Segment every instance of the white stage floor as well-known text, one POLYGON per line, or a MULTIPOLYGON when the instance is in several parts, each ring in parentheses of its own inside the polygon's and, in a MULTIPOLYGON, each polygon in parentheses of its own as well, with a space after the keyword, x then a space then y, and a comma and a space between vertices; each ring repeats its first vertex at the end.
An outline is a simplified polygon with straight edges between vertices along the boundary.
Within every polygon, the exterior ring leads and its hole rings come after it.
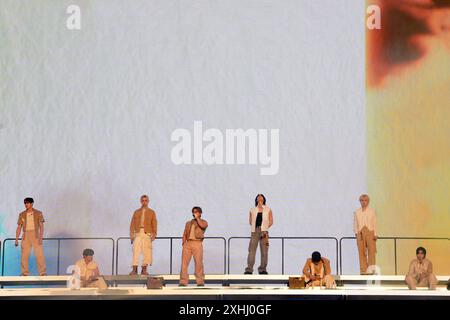
MULTIPOLYGON (((194 283, 187 287, 178 287, 179 275, 163 275, 166 285, 163 289, 155 290, 148 290, 145 286, 148 276, 130 276, 126 275, 104 276, 105 280, 109 282, 110 286, 107 290, 100 291, 93 288, 84 288, 80 290, 70 290, 66 288, 67 275, 61 276, 48 276, 42 277, 36 276, 24 277, 10 276, 0 277, 0 283, 3 287, 0 291, 0 299, 100 299, 130 299, 179 300, 186 299, 193 300, 197 299, 208 300, 253 300, 257 299, 278 300, 319 300, 404 299, 450 300, 450 292, 445 288, 449 276, 438 276, 439 285, 437 290, 430 290, 423 288, 414 291, 408 290, 404 280, 404 276, 398 275, 361 276, 357 275, 345 275, 335 276, 339 286, 335 289, 312 288, 301 290, 295 290, 287 288, 287 281, 290 275, 244 275, 233 274, 229 275, 205 275, 206 287, 196 287, 194 283)), ((191 283, 194 282, 194 277, 190 276, 191 283)))
POLYGON ((162 289, 149 290, 142 287, 117 287, 104 290, 99 290, 92 288, 85 288, 78 290, 69 290, 65 288, 52 288, 4 289, 0 290, 0 299, 101 299, 192 299, 218 299, 222 300, 233 299, 302 299, 329 300, 375 299, 438 299, 450 300, 450 292, 445 288, 439 288, 435 290, 428 290, 423 288, 413 291, 406 288, 390 287, 350 288, 340 288, 328 290, 318 288, 301 290, 295 290, 284 287, 260 287, 256 286, 248 287, 234 287, 211 286, 200 288, 194 287, 166 287, 162 289))

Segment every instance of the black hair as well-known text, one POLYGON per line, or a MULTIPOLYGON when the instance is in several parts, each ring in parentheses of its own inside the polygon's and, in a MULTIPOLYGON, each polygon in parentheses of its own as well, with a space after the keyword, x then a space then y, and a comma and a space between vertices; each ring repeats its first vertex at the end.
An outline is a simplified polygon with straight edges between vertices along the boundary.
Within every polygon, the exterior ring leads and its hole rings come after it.
POLYGON ((321 260, 321 256, 320 252, 316 251, 312 253, 312 262, 315 263, 320 262, 321 260))
POLYGON ((29 197, 28 197, 24 199, 24 203, 29 203, 33 204, 34 202, 33 198, 29 197))
POLYGON ((94 251, 92 249, 88 248, 86 249, 84 249, 83 252, 83 256, 92 256, 94 255, 94 251))
POLYGON ((257 200, 259 196, 262 196, 263 198, 263 205, 267 204, 266 203, 266 199, 264 195, 262 194, 258 194, 255 198, 255 208, 258 204, 258 201, 257 200))
POLYGON ((193 214, 196 209, 199 213, 202 213, 202 211, 201 207, 197 206, 195 206, 192 208, 192 212, 193 214))
POLYGON ((421 252, 425 255, 423 256, 426 256, 426 249, 423 247, 418 247, 416 250, 416 255, 420 252, 421 252))

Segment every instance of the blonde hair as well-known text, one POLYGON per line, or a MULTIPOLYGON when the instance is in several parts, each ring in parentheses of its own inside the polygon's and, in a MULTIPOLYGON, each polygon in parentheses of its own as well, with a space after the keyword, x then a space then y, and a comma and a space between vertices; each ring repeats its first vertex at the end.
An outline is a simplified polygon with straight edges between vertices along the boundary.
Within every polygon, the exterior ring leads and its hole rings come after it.
POLYGON ((370 200, 370 197, 366 194, 362 194, 361 196, 360 194, 359 200, 360 200, 364 198, 367 198, 365 199, 370 200))

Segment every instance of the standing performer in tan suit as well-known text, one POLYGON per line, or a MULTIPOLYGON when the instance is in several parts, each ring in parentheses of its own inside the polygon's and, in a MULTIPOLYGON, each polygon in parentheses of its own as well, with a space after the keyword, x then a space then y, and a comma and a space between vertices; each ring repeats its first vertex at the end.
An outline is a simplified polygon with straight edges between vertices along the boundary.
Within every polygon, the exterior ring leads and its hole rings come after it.
POLYGON ((357 245, 359 254, 360 268, 360 274, 363 275, 368 274, 368 267, 375 266, 376 260, 375 256, 376 252, 377 231, 376 228, 376 217, 375 210, 369 207, 370 199, 368 195, 364 194, 360 196, 359 200, 361 204, 361 208, 357 209, 354 213, 354 231, 357 241, 357 245))
POLYGON ((157 220, 155 211, 148 207, 149 199, 147 195, 142 195, 140 199, 141 204, 141 208, 134 211, 130 225, 130 232, 131 244, 133 244, 133 249, 132 270, 129 275, 137 275, 138 271, 139 258, 143 254, 143 258, 141 272, 142 275, 148 275, 147 267, 152 264, 152 242, 156 239, 157 233, 157 220))
POLYGON ((405 280, 410 290, 415 290, 417 286, 422 287, 427 287, 431 290, 435 290, 438 282, 436 277, 433 273, 433 268, 432 264, 430 260, 426 259, 426 249, 422 247, 416 248, 416 257, 418 258, 413 260, 410 265, 408 274, 406 275, 405 280))
POLYGON ((311 287, 318 286, 320 287, 324 286, 328 289, 335 287, 335 281, 331 274, 331 268, 329 259, 321 256, 320 252, 316 251, 312 253, 312 257, 307 259, 303 269, 303 274, 305 277, 306 283, 308 287, 313 286, 311 287))
POLYGON ((201 207, 193 207, 192 212, 194 218, 186 223, 182 239, 182 262, 180 276, 179 286, 187 286, 189 281, 188 268, 192 256, 194 257, 195 267, 195 275, 197 286, 204 286, 204 278, 203 255, 203 247, 202 243, 204 238, 204 233, 208 225, 206 220, 201 219, 202 211, 201 207))
POLYGON ((23 229, 23 234, 21 246, 21 276, 29 276, 29 258, 32 248, 33 248, 36 258, 38 270, 40 276, 47 276, 46 267, 43 249, 44 219, 42 212, 33 208, 34 200, 31 198, 25 198, 24 203, 26 210, 19 214, 18 225, 16 232, 15 246, 17 247, 19 243, 18 240, 23 229))

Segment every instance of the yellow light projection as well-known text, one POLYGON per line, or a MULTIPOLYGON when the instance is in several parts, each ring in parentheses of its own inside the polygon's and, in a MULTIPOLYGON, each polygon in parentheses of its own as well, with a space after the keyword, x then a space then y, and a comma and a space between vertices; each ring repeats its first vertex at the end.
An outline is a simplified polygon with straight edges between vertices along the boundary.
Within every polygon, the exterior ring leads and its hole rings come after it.
MULTIPOLYGON (((380 236, 450 237, 450 0, 367 0, 367 5, 378 5, 381 10, 381 29, 366 29, 366 76, 367 162, 367 180, 373 207, 377 209, 380 236)), ((426 247, 437 274, 450 274, 450 240, 402 240, 398 242, 398 273, 407 273, 409 262, 415 257, 415 248, 420 245, 426 247)), ((379 240, 377 261, 384 273, 393 273, 393 246, 386 240, 379 240)))

